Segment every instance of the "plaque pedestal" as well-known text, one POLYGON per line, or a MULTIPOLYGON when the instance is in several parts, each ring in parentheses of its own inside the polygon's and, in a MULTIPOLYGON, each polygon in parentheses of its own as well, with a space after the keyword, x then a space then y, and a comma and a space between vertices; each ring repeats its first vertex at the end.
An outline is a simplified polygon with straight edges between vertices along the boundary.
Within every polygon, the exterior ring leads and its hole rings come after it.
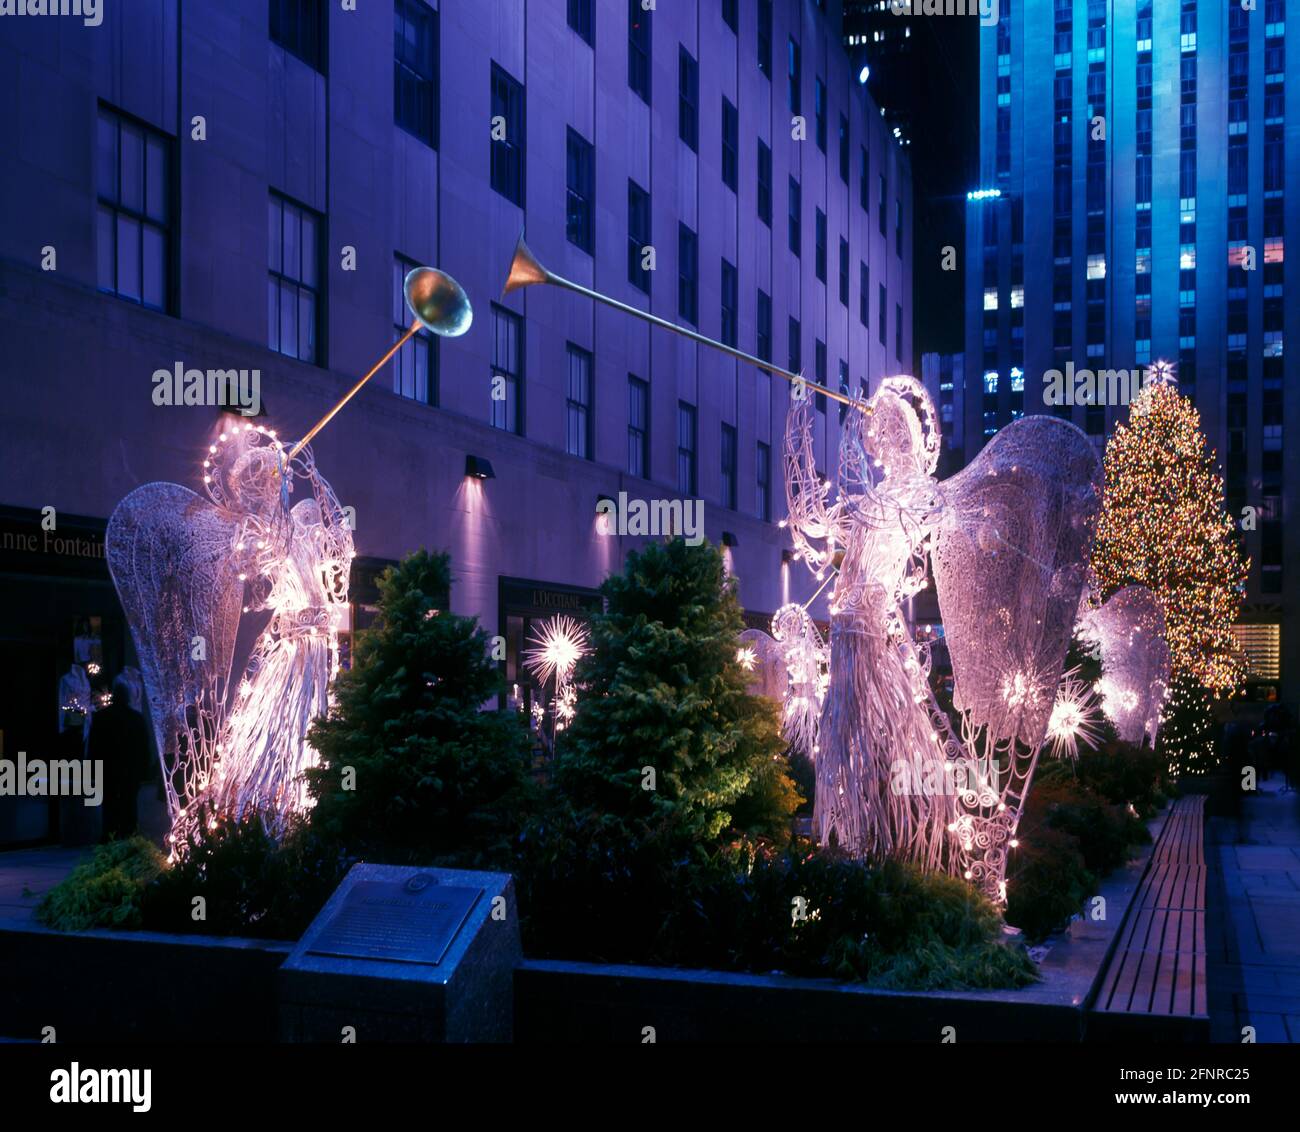
POLYGON ((512 877, 503 873, 361 864, 353 867, 282 966, 278 978, 281 1040, 296 1042, 509 1042, 513 1027, 513 972, 522 955, 512 877))

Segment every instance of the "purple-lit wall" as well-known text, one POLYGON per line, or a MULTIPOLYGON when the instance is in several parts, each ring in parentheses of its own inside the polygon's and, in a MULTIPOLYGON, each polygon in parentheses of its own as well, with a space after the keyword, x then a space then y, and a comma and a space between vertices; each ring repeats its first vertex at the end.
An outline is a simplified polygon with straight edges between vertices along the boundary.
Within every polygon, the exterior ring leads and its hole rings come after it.
MULTIPOLYGON (((675 496, 677 400, 699 406, 699 484, 709 538, 737 535, 733 561, 745 607, 766 612, 808 591, 801 574, 782 592, 782 531, 756 518, 756 442, 773 445, 773 517, 783 514, 778 455, 787 394, 785 383, 558 289, 534 288, 503 301, 526 318, 526 428, 522 438, 489 427, 491 316, 520 229, 552 270, 634 304, 646 301, 627 281, 627 178, 651 189, 657 266, 650 309, 676 321, 678 218, 700 232, 699 330, 719 335, 721 258, 739 268, 739 348, 754 351, 756 287, 772 292, 772 356, 785 364, 789 315, 802 318, 802 359, 811 376, 817 337, 826 341, 829 385, 846 359, 852 388, 900 369, 911 353, 911 184, 907 163, 850 70, 836 28, 813 0, 775 0, 772 81, 756 65, 756 0, 741 0, 738 37, 723 23, 720 0, 661 0, 653 17, 652 106, 628 89, 627 3, 596 0, 595 51, 567 26, 564 0, 442 0, 440 149, 435 151, 393 124, 393 3, 363 0, 355 13, 329 3, 329 62, 324 76, 269 41, 267 0, 105 3, 101 28, 58 17, 0 20, 0 361, 3 389, 0 504, 106 518, 127 491, 154 478, 198 486, 201 453, 223 418, 212 408, 155 407, 150 374, 162 367, 260 368, 270 424, 288 439, 300 435, 392 342, 390 287, 394 253, 439 266, 460 280, 476 306, 472 331, 441 346, 439 407, 397 397, 381 374, 314 443, 318 463, 344 503, 355 507, 360 554, 391 560, 422 544, 451 551, 454 609, 477 614, 495 632, 500 575, 595 587, 638 539, 600 539, 593 524, 596 495, 675 496), (94 123, 99 100, 174 138, 178 241, 171 313, 153 312, 96 290, 94 123), (293 197, 326 215, 325 368, 292 361, 267 350, 267 190, 293 197), (527 210, 520 210, 489 188, 490 61, 524 82, 527 100, 527 210), (595 143, 596 177, 595 259, 565 240, 565 126, 595 143), (592 351, 595 361, 595 460, 564 454, 567 341, 592 351), (628 372, 651 381, 651 482, 625 475, 628 372), (678 43, 699 58, 699 155, 678 140, 678 43), (740 109, 739 195, 721 183, 721 103, 724 92, 740 109), (808 141, 793 142, 786 98, 786 43, 799 40, 808 141), (720 423, 738 428, 738 511, 720 505, 720 423), (773 145, 773 228, 756 219, 756 138, 773 145), (787 250, 787 180, 792 171, 803 183, 803 258, 787 250), (828 213, 827 284, 814 277, 815 208, 828 213), (829 88, 827 152, 815 144, 814 78, 829 88), (464 480, 466 453, 490 459, 497 478, 475 485, 464 480), (850 179, 839 179, 839 114, 850 117, 850 179), (838 242, 850 239, 849 302, 838 299, 838 242), (859 261, 870 264, 869 329, 859 322, 859 261), (859 146, 869 147, 869 213, 859 207, 859 146), (878 341, 878 284, 887 285, 886 344, 878 341), (877 176, 886 175, 888 217, 880 234, 877 176), (193 116, 206 117, 207 141, 190 140, 193 116), (902 255, 895 250, 895 199, 902 204, 902 255), (357 270, 339 269, 343 246, 356 248, 357 270), (57 249, 57 271, 41 270, 43 247, 57 249), (896 341, 894 303, 902 303, 902 342, 896 341)), ((839 425, 833 401, 820 421, 820 452, 829 470, 839 425)))

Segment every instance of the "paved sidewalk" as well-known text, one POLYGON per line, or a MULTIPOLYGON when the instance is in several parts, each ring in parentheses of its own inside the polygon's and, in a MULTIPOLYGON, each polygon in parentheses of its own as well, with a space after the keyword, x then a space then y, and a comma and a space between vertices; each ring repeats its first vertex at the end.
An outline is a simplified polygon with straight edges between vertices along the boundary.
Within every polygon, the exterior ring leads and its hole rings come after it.
POLYGON ((1242 1042, 1244 1026, 1254 1026, 1256 1042, 1300 1042, 1300 793, 1281 793, 1281 776, 1261 785, 1256 795, 1243 797, 1239 818, 1213 817, 1207 829, 1207 860, 1210 866, 1207 921, 1209 994, 1212 1042, 1242 1042))
POLYGON ((54 847, 0 852, 0 921, 9 926, 32 923, 35 909, 42 895, 61 881, 92 847, 68 848, 54 847))

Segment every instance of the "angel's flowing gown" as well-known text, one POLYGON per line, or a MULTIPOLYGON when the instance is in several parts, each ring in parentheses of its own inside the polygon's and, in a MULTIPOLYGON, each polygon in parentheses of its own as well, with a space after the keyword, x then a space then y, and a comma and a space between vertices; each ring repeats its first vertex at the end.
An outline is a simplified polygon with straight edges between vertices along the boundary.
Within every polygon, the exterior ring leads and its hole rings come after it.
POLYGON ((853 519, 832 602, 830 679, 820 727, 815 806, 817 833, 823 845, 833 840, 855 856, 906 858, 932 870, 942 866, 948 826, 954 813, 942 729, 933 717, 925 670, 894 597, 913 550, 913 537, 899 518, 900 504, 887 481, 853 499, 853 519))

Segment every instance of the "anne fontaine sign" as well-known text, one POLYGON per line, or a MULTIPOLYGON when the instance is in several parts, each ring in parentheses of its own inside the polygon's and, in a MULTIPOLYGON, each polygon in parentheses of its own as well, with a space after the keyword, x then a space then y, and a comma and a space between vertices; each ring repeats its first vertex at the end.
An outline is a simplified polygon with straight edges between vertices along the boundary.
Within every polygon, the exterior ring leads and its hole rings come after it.
POLYGON ((0 569, 6 572, 101 577, 107 576, 104 542, 105 521, 59 513, 48 509, 44 512, 30 509, 0 508, 0 569))

